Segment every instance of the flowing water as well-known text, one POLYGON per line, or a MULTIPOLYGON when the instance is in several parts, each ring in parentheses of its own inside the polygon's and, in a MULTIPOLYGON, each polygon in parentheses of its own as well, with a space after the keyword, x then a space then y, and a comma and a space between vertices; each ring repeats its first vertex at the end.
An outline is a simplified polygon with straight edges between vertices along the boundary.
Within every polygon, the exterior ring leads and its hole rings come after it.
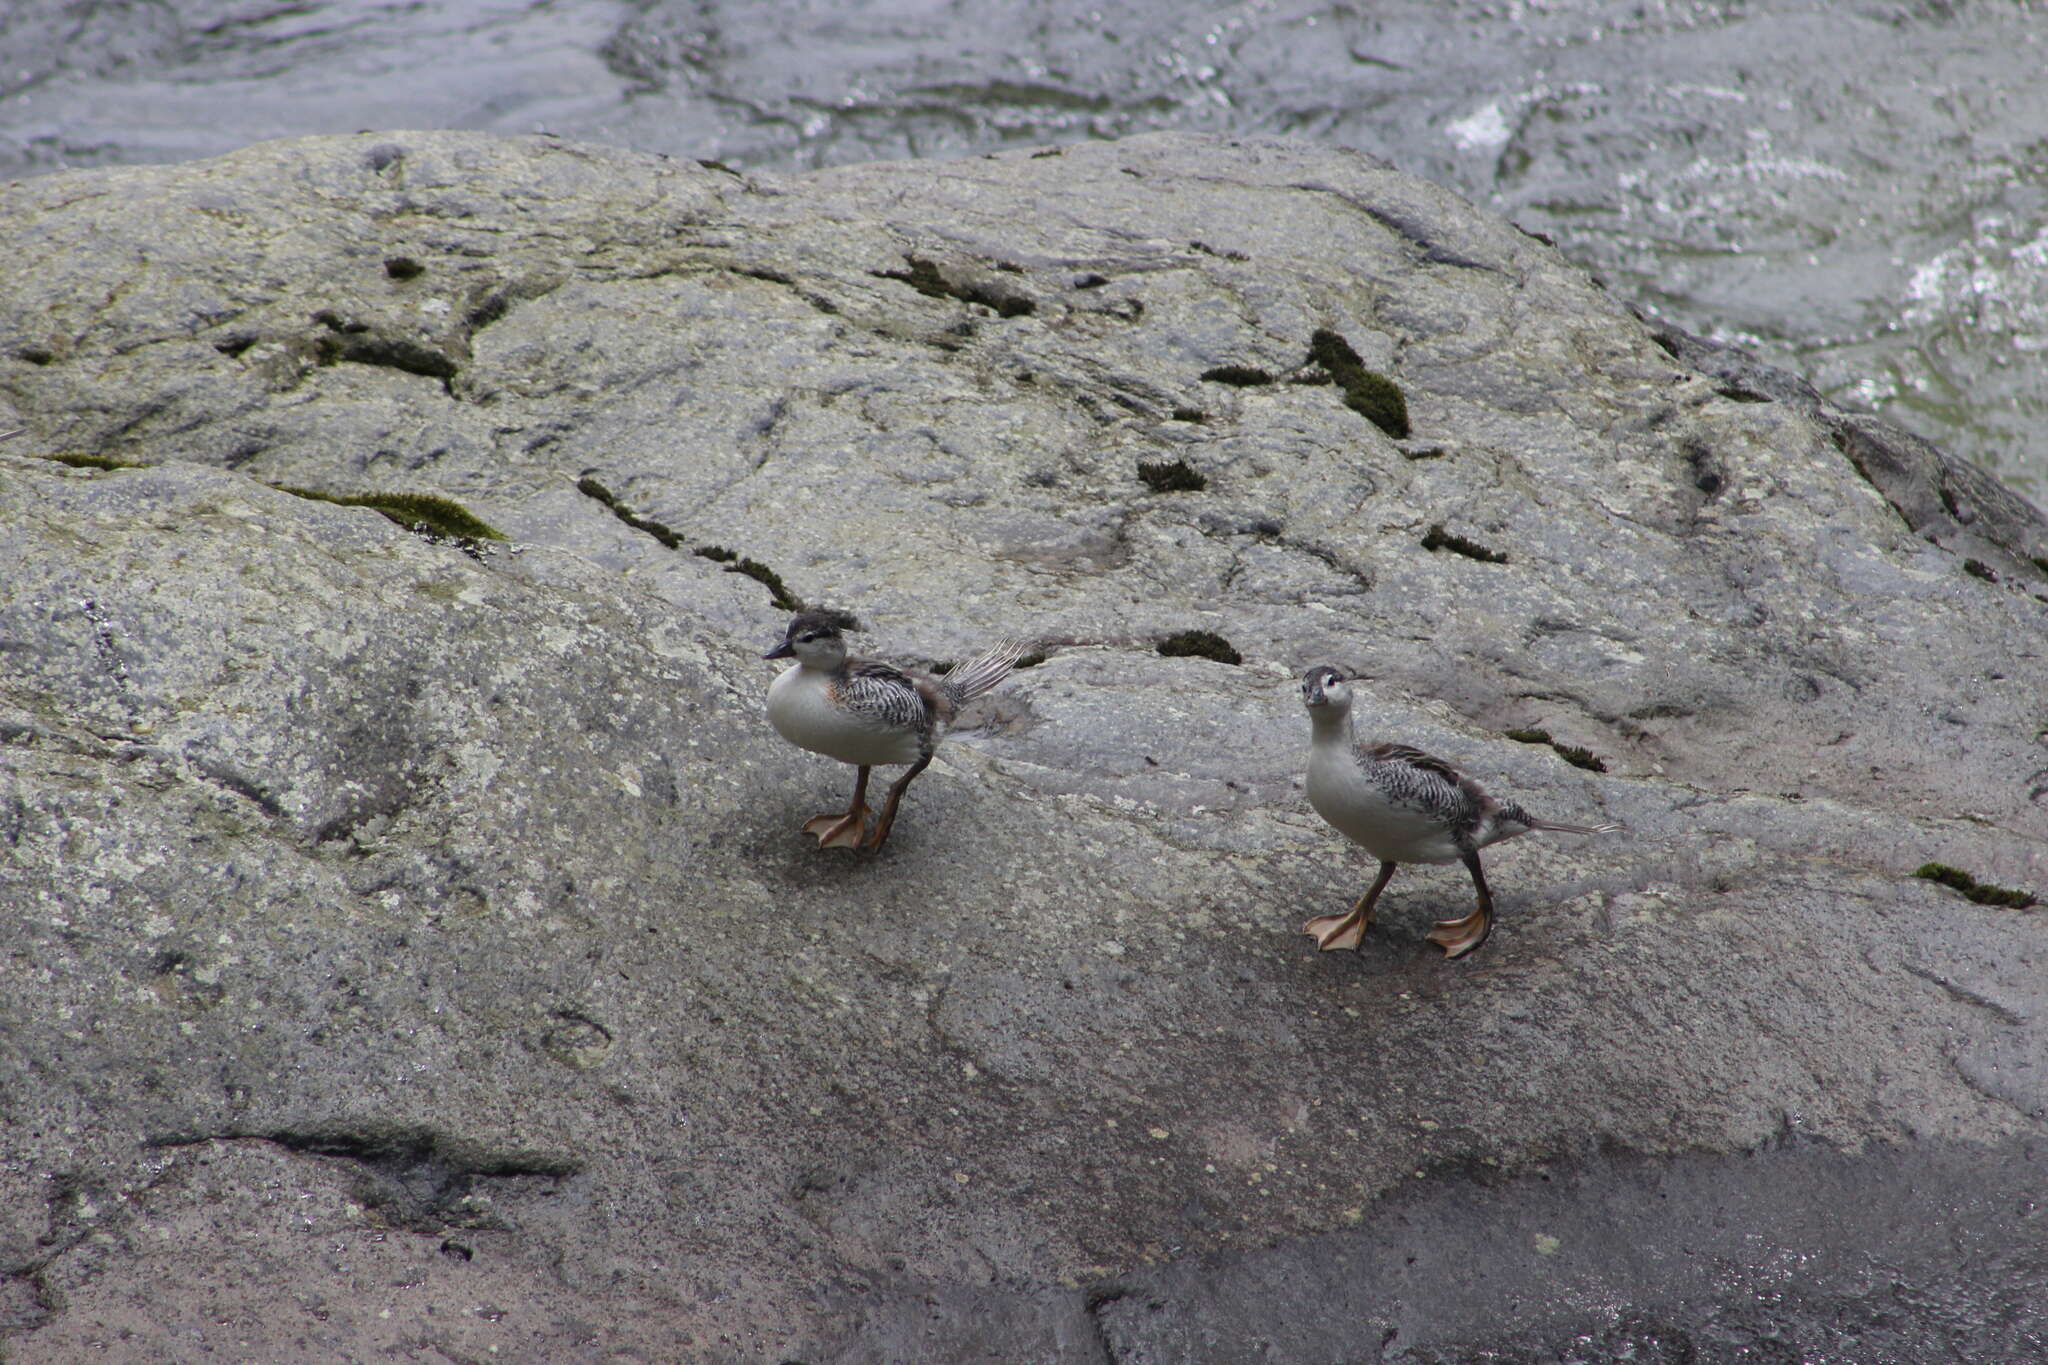
POLYGON ((1749 343, 1839 399, 1871 407, 1993 468, 2037 501, 2048 500, 2048 57, 2048 5, 2039 0, 1357 0, 1253 0, 1234 4, 1083 0, 693 0, 466 0, 8 0, 0 19, 0 175, 208 155, 266 137, 367 128, 458 127, 555 133, 769 170, 945 154, 1168 128, 1299 134, 1357 147, 1446 184, 1542 233, 1631 298, 1696 331, 1749 343))

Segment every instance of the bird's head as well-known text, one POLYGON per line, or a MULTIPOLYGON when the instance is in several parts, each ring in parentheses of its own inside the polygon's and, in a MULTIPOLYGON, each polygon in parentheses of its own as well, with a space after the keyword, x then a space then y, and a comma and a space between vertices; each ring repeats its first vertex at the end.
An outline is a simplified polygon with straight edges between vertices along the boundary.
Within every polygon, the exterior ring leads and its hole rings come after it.
POLYGON ((851 613, 829 608, 814 608, 799 612, 790 619, 782 641, 764 655, 764 659, 795 658, 807 665, 829 669, 836 668, 847 654, 844 632, 861 629, 858 621, 851 613))
POLYGON ((1352 698, 1349 684, 1356 675, 1347 675, 1335 667, 1321 665, 1309 669, 1304 675, 1301 684, 1303 703, 1313 714, 1328 708, 1338 712, 1348 709, 1352 698))

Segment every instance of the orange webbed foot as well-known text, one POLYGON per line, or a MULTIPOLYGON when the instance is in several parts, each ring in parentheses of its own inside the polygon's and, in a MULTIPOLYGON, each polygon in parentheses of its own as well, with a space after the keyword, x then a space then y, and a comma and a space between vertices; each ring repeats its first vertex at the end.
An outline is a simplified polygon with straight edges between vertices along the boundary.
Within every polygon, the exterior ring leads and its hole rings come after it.
POLYGON ((858 847, 864 839, 866 821, 869 811, 864 805, 845 813, 820 815, 806 822, 802 828, 804 832, 817 838, 820 847, 858 847))
POLYGON ((1439 921, 1425 936, 1444 950, 1447 959, 1457 959, 1475 950, 1485 942, 1491 932, 1492 916, 1488 907, 1481 906, 1462 919, 1439 921))
POLYGON ((1356 950, 1361 947, 1363 936, 1372 923, 1370 914, 1354 910, 1345 914, 1324 916, 1313 919, 1304 924, 1302 932, 1316 939, 1319 951, 1356 950))

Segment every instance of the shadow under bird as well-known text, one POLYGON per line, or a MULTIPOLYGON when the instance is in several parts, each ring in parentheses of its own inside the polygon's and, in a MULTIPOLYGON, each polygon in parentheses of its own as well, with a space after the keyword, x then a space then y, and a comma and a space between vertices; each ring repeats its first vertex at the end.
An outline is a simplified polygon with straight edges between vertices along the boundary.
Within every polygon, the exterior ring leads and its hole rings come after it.
POLYGON ((1008 674, 1022 652, 1021 642, 1005 641, 938 678, 849 655, 843 633, 861 628, 851 614, 829 608, 799 611, 790 621, 783 640, 763 658, 797 660, 771 683, 765 708, 772 725, 783 738, 799 747, 858 767, 852 802, 847 812, 816 816, 802 827, 825 847, 881 848, 888 838, 905 788, 931 762, 937 743, 962 706, 992 689, 1008 674), (872 766, 907 764, 909 769, 891 787, 871 833, 867 829, 866 791, 872 766))
POLYGON ((1478 855, 1481 848, 1534 831, 1591 835, 1619 830, 1620 825, 1579 826, 1538 819, 1514 802, 1497 800, 1452 765, 1419 750, 1399 744, 1355 742, 1350 729, 1351 680, 1334 667, 1317 666, 1303 676, 1302 695, 1312 723, 1312 747, 1306 787, 1310 804, 1327 822, 1381 861, 1377 878, 1349 913, 1312 918, 1302 929, 1325 951, 1358 948, 1372 921, 1374 905, 1401 862, 1465 863, 1477 892, 1477 907, 1466 917, 1438 922, 1426 935, 1454 960, 1480 947, 1492 930, 1493 904, 1478 855))

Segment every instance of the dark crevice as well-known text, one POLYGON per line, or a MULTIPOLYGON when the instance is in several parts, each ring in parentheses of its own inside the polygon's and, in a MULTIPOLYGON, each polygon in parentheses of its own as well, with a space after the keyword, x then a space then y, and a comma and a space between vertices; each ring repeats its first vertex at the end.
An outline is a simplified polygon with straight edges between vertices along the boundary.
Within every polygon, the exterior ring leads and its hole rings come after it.
POLYGON ((1158 642, 1156 652, 1164 657, 1198 657, 1232 665, 1242 664, 1242 656, 1225 638, 1215 632, 1204 630, 1186 630, 1171 634, 1158 642))
POLYGON ((345 319, 331 310, 322 309, 312 317, 327 330, 313 342, 317 360, 324 365, 346 362, 389 368, 441 381, 445 386, 458 372, 459 366, 448 354, 432 345, 413 338, 391 335, 360 321, 345 319))
POLYGON ((1118 1365, 1118 1355, 1110 1333, 1102 1318, 1102 1311, 1130 1297, 1131 1290, 1126 1286, 1111 1282, 1089 1286, 1083 1292, 1083 1310, 1102 1359, 1108 1365, 1118 1365))
POLYGON ((281 802, 253 778, 219 764, 195 763, 194 767, 202 776, 253 803, 272 819, 281 820, 286 819, 286 812, 281 802))
POLYGON ((1937 972, 1909 961, 1899 964, 1905 972, 1937 987, 1959 1002, 1982 1010, 2010 1026, 2022 1027, 2030 1021, 2028 1016, 1965 986, 1937 972))
POLYGON ((137 462, 125 461, 110 457, 78 452, 60 452, 41 455, 35 457, 77 468, 87 468, 105 471, 140 468, 147 467, 137 462))
POLYGON ((804 302, 818 312, 830 316, 838 316, 841 311, 838 305, 823 295, 801 286, 795 277, 770 267, 731 267, 732 272, 743 277, 777 285, 791 290, 804 302))
POLYGON ((1694 487, 1710 500, 1718 496, 1724 489, 1726 480, 1713 457, 1711 449, 1699 439, 1686 439, 1681 446, 1681 452, 1689 466, 1694 487))
POLYGON ((38 1263, 0 1273, 0 1279, 20 1281, 26 1288, 26 1305, 0 1318, 0 1337, 31 1334, 51 1322, 63 1306, 62 1301, 49 1285, 43 1269, 50 1257, 43 1257, 38 1263))
POLYGON ((1357 582, 1361 591, 1370 592, 1373 586, 1371 575, 1362 569, 1346 562, 1335 552, 1323 546, 1313 544, 1276 533, 1271 536, 1271 541, 1282 548, 1315 559, 1337 574, 1357 582))
POLYGON ((1033 314, 1037 308, 1036 300, 1015 286, 960 268, 947 269, 926 258, 906 254, 907 269, 900 271, 874 271, 876 277, 904 282, 928 297, 947 298, 988 307, 1004 318, 1033 314))
POLYGON ((355 1198, 367 1208, 376 1210, 390 1225, 420 1232, 439 1232, 451 1227, 495 1226, 497 1221, 473 1200, 482 1181, 528 1178, 557 1182, 580 1173, 581 1163, 567 1156, 525 1151, 483 1151, 423 1127, 378 1124, 338 1125, 327 1127, 146 1136, 145 1147, 176 1148, 221 1141, 269 1142, 292 1152, 347 1161, 357 1170, 355 1198))
POLYGON ((1366 215, 1419 248, 1426 263, 1497 272, 1499 267, 1456 251, 1438 242, 1428 230, 1404 215, 1369 205, 1356 204, 1366 215))
POLYGON ((1440 242, 1432 232, 1420 222, 1401 212, 1372 204, 1327 183, 1310 182, 1296 185, 1292 188, 1331 194, 1415 247, 1425 263, 1502 273, 1500 266, 1457 251, 1440 242))
POLYGON ((464 325, 471 334, 480 331, 499 321, 510 312, 515 300, 510 291, 496 290, 485 294, 474 303, 464 316, 464 325))

